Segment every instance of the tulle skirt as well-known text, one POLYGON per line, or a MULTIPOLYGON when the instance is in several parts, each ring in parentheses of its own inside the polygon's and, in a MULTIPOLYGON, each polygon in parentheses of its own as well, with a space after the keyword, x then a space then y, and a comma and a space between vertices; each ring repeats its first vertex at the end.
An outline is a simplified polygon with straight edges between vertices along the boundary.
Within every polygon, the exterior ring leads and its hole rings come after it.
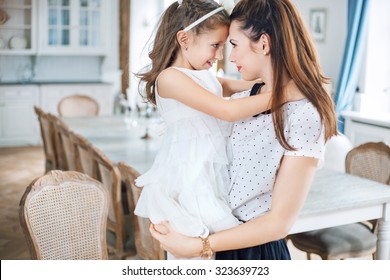
POLYGON ((229 174, 227 169, 228 159, 226 148, 226 136, 216 122, 206 122, 200 119, 183 120, 178 122, 167 130, 161 145, 161 149, 158 154, 151 169, 136 179, 136 186, 142 186, 143 190, 135 209, 135 214, 150 219, 152 223, 159 223, 163 221, 169 221, 174 228, 181 233, 190 236, 206 236, 211 232, 215 232, 236 226, 240 223, 233 215, 228 203, 229 174))

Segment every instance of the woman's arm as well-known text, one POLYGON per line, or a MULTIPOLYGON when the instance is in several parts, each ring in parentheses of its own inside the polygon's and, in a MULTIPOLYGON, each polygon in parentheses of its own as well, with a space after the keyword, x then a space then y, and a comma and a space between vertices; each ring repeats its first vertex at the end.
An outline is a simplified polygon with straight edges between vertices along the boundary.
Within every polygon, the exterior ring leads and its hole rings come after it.
MULTIPOLYGON (((275 182, 273 193, 273 199, 270 211, 263 215, 239 226, 234 228, 216 233, 209 236, 209 241, 213 251, 220 251, 250 247, 281 239, 287 235, 297 218, 306 198, 315 173, 318 160, 313 158, 296 156, 284 156, 275 182)), ((151 226, 151 232, 154 237, 159 240, 163 247, 177 257, 192 257, 199 256, 202 249, 202 241, 198 238, 192 238, 181 235, 177 233, 165 222, 166 229, 160 229, 156 226, 157 230, 151 226), (159 234, 164 230, 168 230, 168 234, 159 234)))
POLYGON ((237 92, 243 91, 249 89, 256 83, 259 83, 263 80, 259 79, 253 81, 237 80, 235 80, 218 77, 218 79, 221 84, 223 88, 223 96, 225 97, 229 97, 233 94, 237 92))
POLYGON ((157 83, 159 95, 162 97, 175 99, 184 104, 194 109, 223 120, 228 121, 235 121, 243 119, 268 110, 270 106, 271 93, 264 93, 251 97, 240 98, 232 100, 227 100, 215 95, 202 87, 185 74, 174 68, 167 68, 159 76, 157 83))

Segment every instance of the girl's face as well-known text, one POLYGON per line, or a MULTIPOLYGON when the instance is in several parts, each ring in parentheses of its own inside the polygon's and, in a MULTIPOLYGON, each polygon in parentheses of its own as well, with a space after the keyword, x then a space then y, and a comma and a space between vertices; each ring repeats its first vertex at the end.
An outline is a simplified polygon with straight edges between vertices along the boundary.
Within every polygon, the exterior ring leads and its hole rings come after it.
POLYGON ((232 45, 232 50, 228 60, 236 64, 238 72, 240 72, 241 76, 244 80, 254 80, 259 78, 263 78, 263 70, 266 63, 265 58, 261 49, 260 43, 254 43, 250 41, 250 40, 243 31, 239 29, 239 21, 233 21, 230 26, 229 32, 230 42, 232 45))
POLYGON ((186 55, 190 68, 197 70, 206 70, 212 67, 215 62, 219 60, 223 59, 223 48, 226 42, 229 30, 228 26, 220 25, 215 29, 206 31, 198 35, 191 35, 187 50, 185 51, 186 55))

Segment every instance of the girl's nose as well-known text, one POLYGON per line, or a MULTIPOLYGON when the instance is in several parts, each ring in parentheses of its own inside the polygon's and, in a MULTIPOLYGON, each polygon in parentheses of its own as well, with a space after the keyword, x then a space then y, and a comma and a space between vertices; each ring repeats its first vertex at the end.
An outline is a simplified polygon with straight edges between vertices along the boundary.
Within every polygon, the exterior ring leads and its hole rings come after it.
POLYGON ((219 48, 216 53, 216 59, 218 60, 222 60, 223 58, 223 48, 219 48))

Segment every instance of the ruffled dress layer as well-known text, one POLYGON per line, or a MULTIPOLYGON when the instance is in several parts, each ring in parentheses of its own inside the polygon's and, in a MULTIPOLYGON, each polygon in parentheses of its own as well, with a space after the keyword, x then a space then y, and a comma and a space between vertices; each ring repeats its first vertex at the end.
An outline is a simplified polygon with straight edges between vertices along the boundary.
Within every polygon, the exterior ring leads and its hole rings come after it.
MULTIPOLYGON (((161 147, 150 170, 137 178, 136 185, 144 188, 135 209, 135 214, 149 219, 154 223, 168 221, 178 232, 190 236, 206 236, 210 233, 230 228, 239 224, 238 220, 232 215, 228 202, 229 175, 227 170, 228 158, 226 147, 226 142, 231 130, 231 124, 195 110, 173 99, 167 99, 159 97, 157 92, 156 97, 157 107, 166 125, 166 130, 162 140, 161 147)), ((222 96, 222 87, 216 78, 207 70, 200 71, 177 68, 205 88, 217 95, 222 96)))

